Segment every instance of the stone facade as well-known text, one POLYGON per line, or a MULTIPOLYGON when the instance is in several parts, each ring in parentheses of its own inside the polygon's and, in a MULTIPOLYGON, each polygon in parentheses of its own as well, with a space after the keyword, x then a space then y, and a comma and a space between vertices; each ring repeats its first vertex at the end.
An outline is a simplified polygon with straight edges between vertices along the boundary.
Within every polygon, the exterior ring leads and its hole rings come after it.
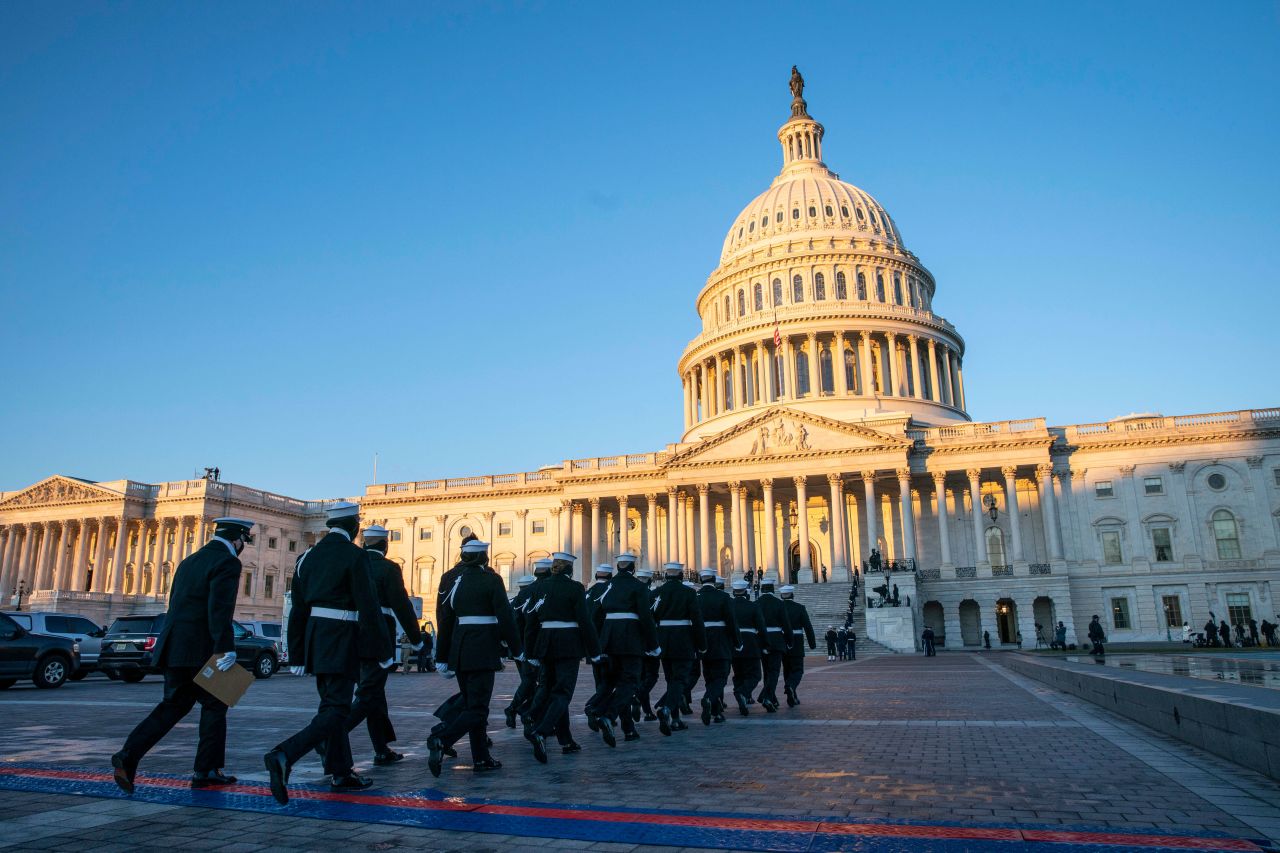
MULTIPOLYGON (((732 222, 719 262, 695 300, 702 327, 677 361, 684 415, 681 440, 655 452, 571 460, 537 471, 367 486, 361 499, 363 518, 392 530, 390 557, 402 565, 410 592, 429 598, 469 530, 492 543, 492 561, 510 585, 537 559, 561 548, 581 555, 581 574, 631 548, 651 567, 672 559, 738 576, 747 569, 779 572, 804 584, 861 577, 874 547, 912 593, 911 620, 875 618, 907 637, 929 622, 948 647, 1036 640, 1036 625, 1067 624, 1070 641, 1079 641, 1092 614, 1101 614, 1112 641, 1163 640, 1208 619, 1273 618, 1280 608, 1271 591, 1280 574, 1280 408, 1181 416, 1135 415, 1103 423, 1051 427, 1041 418, 972 423, 965 404, 964 340, 933 308, 937 285, 881 204, 832 173, 822 161, 823 130, 799 97, 778 134, 784 152, 782 172, 732 222)), ((277 616, 290 564, 321 528, 323 502, 303 502, 236 485, 202 480, 153 485, 124 481, 97 484, 56 476, 0 498, 0 584, 7 595, 22 581, 33 606, 109 612, 162 604, 168 571, 207 533, 208 519, 230 512, 259 520, 258 542, 245 559, 251 580, 238 612, 244 618, 277 616)))

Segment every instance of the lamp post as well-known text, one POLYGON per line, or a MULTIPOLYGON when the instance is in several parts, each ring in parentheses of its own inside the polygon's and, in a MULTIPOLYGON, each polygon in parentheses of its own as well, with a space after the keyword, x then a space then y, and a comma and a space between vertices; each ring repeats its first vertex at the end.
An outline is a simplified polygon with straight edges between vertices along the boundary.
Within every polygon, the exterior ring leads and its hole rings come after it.
POLYGON ((26 579, 20 579, 17 584, 14 590, 15 602, 15 610, 22 611, 22 598, 30 591, 27 586, 26 579))
POLYGON ((987 494, 983 499, 983 504, 986 508, 989 516, 992 522, 996 521, 998 517, 998 504, 994 494, 987 494))

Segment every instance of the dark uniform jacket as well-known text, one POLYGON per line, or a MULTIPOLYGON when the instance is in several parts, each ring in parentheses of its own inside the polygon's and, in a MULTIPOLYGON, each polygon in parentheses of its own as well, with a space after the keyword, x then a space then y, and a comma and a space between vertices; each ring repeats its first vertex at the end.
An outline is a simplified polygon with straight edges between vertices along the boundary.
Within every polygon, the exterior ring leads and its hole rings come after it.
POLYGON ((734 595, 731 602, 740 633, 741 650, 735 650, 734 658, 760 658, 761 643, 765 642, 766 626, 759 606, 746 595, 740 596, 734 595))
POLYGON ((658 622, 657 631, 663 658, 675 660, 682 659, 695 659, 698 653, 706 649, 706 634, 696 592, 685 586, 679 578, 668 580, 653 592, 653 617, 658 622), (662 621, 689 621, 691 625, 662 625, 662 621))
POLYGON ((438 639, 437 660, 456 672, 468 671, 501 670, 503 657, 520 654, 521 644, 516 628, 515 619, 501 577, 478 564, 466 568, 454 577, 454 581, 444 594, 437 609, 438 639), (461 624, 465 617, 493 618, 497 621, 478 624, 461 624))
POLYGON ((625 656, 640 656, 654 649, 659 645, 653 616, 649 591, 643 583, 627 572, 619 572, 610 582, 597 603, 597 625, 600 630, 600 641, 603 652, 610 655, 625 656), (635 614, 637 618, 633 619, 622 617, 609 618, 609 614, 635 614))
POLYGON ((782 602, 792 627, 793 641, 788 651, 789 656, 804 656, 804 642, 806 641, 810 649, 816 649, 816 638, 806 607, 792 599, 784 599, 782 602), (795 632, 802 632, 802 636, 795 632))
POLYGON ((783 605, 782 600, 771 593, 763 593, 756 602, 766 626, 766 631, 762 640, 762 652, 766 650, 770 653, 784 653, 792 641, 792 624, 787 610, 783 605))
POLYGON ((370 573, 379 607, 382 611, 390 643, 378 659, 385 660, 395 656, 398 637, 396 626, 397 621, 411 643, 415 645, 421 642, 422 636, 418 620, 405 588, 400 567, 377 550, 367 549, 370 560, 370 573), (394 615, 387 615, 386 610, 391 610, 394 615))
POLYGON ((717 660, 732 660, 735 651, 741 644, 739 627, 731 598, 728 594, 715 588, 713 584, 704 584, 696 592, 699 608, 704 626, 706 638, 705 652, 701 655, 704 659, 717 660), (724 622, 724 627, 707 625, 712 622, 724 622))
POLYGON ((199 667, 204 665, 212 654, 229 652, 235 649, 232 624, 241 570, 241 561, 222 540, 213 539, 180 563, 173 579, 167 617, 152 654, 156 667, 199 667))
POLYGON ((600 653, 598 636, 589 614, 583 585, 564 574, 552 574, 540 583, 539 588, 526 606, 525 646, 527 650, 527 658, 534 659, 598 657, 600 653), (577 627, 543 628, 544 623, 573 623, 577 627))
POLYGON ((589 607, 589 612, 595 614, 595 609, 600 597, 610 584, 612 579, 607 580, 596 580, 590 587, 586 588, 585 594, 589 607))
POLYGON ((287 628, 291 665, 304 665, 312 674, 342 674, 353 680, 359 680, 359 660, 386 660, 390 642, 372 581, 368 552, 354 544, 340 533, 331 531, 298 559, 291 590, 292 607, 287 628), (312 615, 315 608, 355 612, 358 620, 349 621, 312 615))
POLYGON ((517 631, 520 637, 523 638, 526 625, 526 620, 524 610, 527 603, 530 599, 531 594, 534 584, 530 584, 521 588, 510 602, 517 631))

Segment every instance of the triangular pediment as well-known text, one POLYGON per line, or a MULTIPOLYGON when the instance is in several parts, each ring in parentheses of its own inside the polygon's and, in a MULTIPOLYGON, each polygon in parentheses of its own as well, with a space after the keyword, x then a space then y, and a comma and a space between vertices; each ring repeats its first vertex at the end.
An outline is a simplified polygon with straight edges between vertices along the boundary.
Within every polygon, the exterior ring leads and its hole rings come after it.
POLYGON ((14 494, 0 504, 0 509, 9 509, 108 500, 120 500, 125 496, 120 493, 79 479, 58 475, 54 475, 14 494))
POLYGON ((913 440, 878 431, 865 425, 844 422, 784 407, 775 407, 741 422, 710 438, 671 457, 666 463, 668 467, 723 462, 763 461, 803 456, 819 456, 874 451, 902 451, 913 447, 913 440))

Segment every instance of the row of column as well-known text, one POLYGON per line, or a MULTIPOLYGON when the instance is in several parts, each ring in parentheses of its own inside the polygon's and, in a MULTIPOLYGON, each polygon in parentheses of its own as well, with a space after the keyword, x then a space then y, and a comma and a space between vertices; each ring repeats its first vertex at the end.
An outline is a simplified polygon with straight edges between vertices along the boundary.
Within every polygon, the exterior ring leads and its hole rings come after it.
POLYGON ((854 396, 905 397, 966 409, 960 354, 946 342, 914 334, 843 330, 828 334, 784 335, 778 347, 771 339, 742 344, 710 355, 691 365, 682 377, 685 428, 729 411, 785 400, 854 396), (798 356, 804 354, 807 366, 807 389, 801 392, 798 356), (823 369, 823 353, 830 361, 830 382, 823 369), (782 355, 780 369, 777 356, 782 355))
POLYGON ((65 520, 11 524, 0 530, 0 596, 14 595, 21 581, 24 594, 47 589, 76 592, 119 593, 141 591, 141 576, 135 576, 132 584, 126 585, 124 569, 131 563, 136 571, 148 562, 155 566, 176 565, 212 534, 212 519, 189 516, 158 519, 137 519, 113 516, 104 516, 65 520))

